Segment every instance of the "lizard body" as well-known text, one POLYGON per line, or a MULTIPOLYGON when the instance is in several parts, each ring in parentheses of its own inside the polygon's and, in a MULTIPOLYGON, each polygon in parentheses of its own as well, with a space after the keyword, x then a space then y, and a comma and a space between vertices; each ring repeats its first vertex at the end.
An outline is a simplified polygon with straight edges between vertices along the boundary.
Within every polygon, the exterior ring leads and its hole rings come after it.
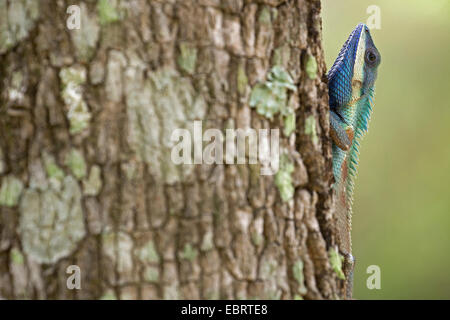
POLYGON ((374 85, 377 74, 377 69, 381 60, 380 55, 372 40, 369 29, 365 24, 359 24, 352 32, 342 48, 328 75, 331 138, 332 138, 333 172, 335 180, 334 189, 336 200, 337 243, 340 251, 346 258, 347 268, 344 264, 344 271, 348 282, 346 286, 347 296, 351 298, 351 286, 353 266, 353 258, 351 254, 351 224, 353 192, 357 166, 360 140, 367 131, 374 100, 374 85))

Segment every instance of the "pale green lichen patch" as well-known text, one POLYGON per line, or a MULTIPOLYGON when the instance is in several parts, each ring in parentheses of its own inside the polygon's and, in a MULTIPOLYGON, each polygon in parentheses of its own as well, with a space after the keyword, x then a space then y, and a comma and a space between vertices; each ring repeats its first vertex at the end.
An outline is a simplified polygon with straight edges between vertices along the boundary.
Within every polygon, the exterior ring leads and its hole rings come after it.
POLYGON ((39 16, 39 1, 31 0, 18 0, 10 1, 2 0, 0 3, 0 54, 3 54, 13 47, 28 36, 30 31, 35 25, 35 23, 39 16))
POLYGON ((8 175, 3 178, 0 190, 0 205, 10 207, 16 206, 18 203, 21 194, 23 190, 23 185, 22 181, 12 175, 8 175))
POLYGON ((45 152, 43 152, 41 156, 42 157, 46 173, 50 183, 51 187, 56 190, 60 190, 61 185, 65 175, 64 171, 56 164, 54 157, 45 152))
POLYGON ((150 266, 145 268, 144 276, 145 280, 150 282, 154 282, 158 281, 159 277, 159 269, 156 267, 150 266))
POLYGON ((295 189, 293 185, 292 174, 294 170, 294 164, 286 154, 282 154, 280 158, 280 164, 279 169, 275 176, 275 183, 280 193, 281 199, 286 202, 292 199, 294 194, 295 189))
POLYGON ((120 231, 116 232, 108 230, 102 233, 102 248, 104 256, 108 258, 115 267, 117 271, 124 277, 129 277, 133 272, 133 246, 134 248, 133 240, 130 235, 124 232, 120 231))
POLYGON ((196 63, 197 57, 197 49, 190 44, 184 43, 179 44, 180 53, 177 60, 177 61, 181 69, 182 69, 189 74, 193 74, 195 70, 196 63))
POLYGON ((317 63, 315 57, 311 55, 308 55, 306 59, 306 68, 305 66, 306 72, 307 74, 310 79, 316 79, 317 75, 317 63))
POLYGON ((98 18, 95 12, 93 12, 87 7, 85 3, 80 3, 80 20, 81 28, 79 29, 71 30, 70 33, 74 45, 77 58, 82 62, 88 62, 92 57, 95 52, 99 36, 100 27, 98 23, 98 18))
POLYGON ((144 262, 157 263, 161 260, 160 259, 158 252, 157 252, 153 241, 151 239, 147 244, 142 247, 138 252, 138 256, 141 261, 144 262))
POLYGON ((77 179, 81 179, 85 177, 86 175, 87 170, 86 165, 83 154, 78 150, 76 149, 72 149, 67 155, 65 161, 65 165, 70 169, 72 173, 77 179))
POLYGON ((343 257, 338 253, 336 249, 332 248, 330 248, 328 254, 329 252, 329 257, 331 266, 332 268, 336 273, 339 279, 345 279, 345 276, 342 269, 342 265, 343 257))
POLYGON ((214 246, 213 236, 213 232, 212 231, 208 231, 203 237, 202 243, 201 246, 201 250, 206 251, 211 250, 214 246))
POLYGON ((296 87, 289 73, 279 66, 274 66, 269 73, 268 80, 264 83, 259 83, 253 87, 250 98, 250 106, 256 108, 257 113, 266 117, 269 119, 273 119, 274 115, 281 113, 284 117, 290 112, 288 106, 287 107, 288 90, 296 91, 296 87))
POLYGON ((252 243, 256 246, 258 246, 262 244, 264 240, 263 236, 259 233, 257 232, 253 232, 251 233, 251 237, 252 243))
POLYGON ((296 117, 294 112, 289 112, 284 119, 284 127, 283 132, 285 136, 289 137, 294 130, 295 130, 296 126, 296 117))
POLYGON ((12 262, 13 263, 19 265, 23 265, 24 261, 24 257, 20 250, 16 248, 12 248, 10 252, 10 258, 12 262))
POLYGON ((293 274, 294 277, 298 284, 298 293, 302 295, 306 294, 307 289, 306 288, 304 282, 304 277, 303 268, 304 268, 302 260, 298 259, 294 264, 292 268, 293 274))
POLYGON ((70 124, 70 134, 76 134, 86 129, 89 125, 91 114, 86 103, 83 98, 83 85, 86 81, 86 70, 82 67, 71 67, 60 70, 60 76, 62 83, 62 90, 61 95, 68 109, 67 114, 70 124))
POLYGON ((240 65, 237 72, 237 87, 239 94, 244 95, 248 84, 248 78, 245 71, 244 67, 241 65, 240 65))
POLYGON ((106 291, 103 295, 104 296, 101 296, 100 300, 117 300, 117 298, 115 294, 112 290, 110 290, 106 291))
POLYGON ((180 253, 180 257, 181 259, 185 259, 191 261, 192 261, 197 257, 198 253, 197 249, 193 247, 189 242, 188 244, 185 244, 183 251, 180 253))
POLYGON ((190 80, 180 76, 177 72, 171 69, 164 69, 149 74, 148 78, 144 77, 144 73, 141 69, 134 67, 129 67, 126 72, 125 90, 128 121, 128 130, 127 139, 130 146, 140 160, 146 162, 150 172, 156 180, 171 184, 187 178, 193 171, 193 166, 189 164, 176 164, 172 159, 172 153, 173 147, 180 143, 182 139, 178 136, 172 141, 172 135, 181 129, 186 129, 190 137, 194 137, 193 132, 193 126, 194 120, 203 119, 206 112, 207 105, 202 95, 196 92, 190 80))
POLYGON ((266 294, 269 300, 280 300, 282 292, 280 291, 282 290, 270 290, 266 292, 266 294))
POLYGON ((57 164, 50 160, 47 164, 46 166, 47 174, 49 178, 54 178, 58 180, 62 180, 64 176, 64 173, 62 169, 57 166, 57 164))
POLYGON ((261 278, 266 280, 269 279, 273 279, 275 274, 277 270, 278 264, 276 260, 268 259, 264 259, 261 261, 260 270, 260 274, 261 278))
POLYGON ((317 133, 316 126, 316 120, 314 116, 313 115, 309 115, 305 120, 304 132, 311 137, 312 142, 316 145, 318 144, 319 140, 317 133))
POLYGON ((20 201, 20 206, 19 231, 21 236, 24 252, 38 263, 53 263, 64 257, 69 255, 75 249, 78 242, 83 238, 86 233, 81 203, 81 191, 77 181, 70 175, 64 177, 60 190, 47 189, 43 191, 31 188, 27 189, 24 193, 20 201))
POLYGON ((259 23, 269 25, 271 24, 271 14, 270 9, 266 6, 264 6, 259 15, 258 20, 259 23))
POLYGON ((288 45, 284 45, 279 47, 274 50, 274 54, 272 60, 273 65, 286 66, 287 62, 288 63, 290 56, 290 48, 288 45))
POLYGON ((88 196, 94 196, 98 195, 102 187, 101 172, 101 170, 99 166, 95 165, 91 167, 90 172, 88 178, 83 180, 83 193, 88 196))
POLYGON ((133 271, 133 253, 132 255, 133 247, 133 240, 127 233, 123 232, 117 232, 117 256, 116 261, 117 271, 125 275, 133 271))
POLYGON ((100 23, 101 25, 105 25, 119 21, 120 19, 121 18, 117 9, 117 1, 115 0, 99 0, 97 5, 97 9, 99 17, 100 23))
POLYGON ((113 255, 114 257, 115 250, 115 246, 116 240, 115 242, 116 235, 113 231, 107 230, 108 231, 104 231, 101 235, 102 247, 103 250, 106 255, 113 255))

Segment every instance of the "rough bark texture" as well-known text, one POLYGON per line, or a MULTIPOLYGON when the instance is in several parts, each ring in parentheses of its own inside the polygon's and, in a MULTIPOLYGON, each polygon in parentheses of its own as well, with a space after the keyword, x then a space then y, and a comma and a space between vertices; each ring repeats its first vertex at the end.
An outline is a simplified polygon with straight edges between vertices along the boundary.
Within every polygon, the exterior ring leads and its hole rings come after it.
POLYGON ((10 299, 96 299, 101 298, 134 299, 246 299, 341 298, 342 281, 338 279, 339 265, 329 257, 335 242, 332 225, 331 163, 324 59, 321 44, 320 2, 311 0, 206 0, 56 1, 0 0, 0 297, 10 299), (203 128, 281 128, 281 169, 276 176, 261 176, 258 165, 191 165, 177 166, 170 161, 171 133, 176 128, 191 128, 193 120, 203 120, 203 128), (298 91, 284 89, 288 98, 281 98, 282 113, 275 110, 272 119, 250 101, 256 85, 265 85, 274 67, 290 74, 298 91), (77 4, 81 9, 81 30, 66 29, 67 6, 77 4), (81 269, 81 290, 68 290, 66 267, 77 264, 81 269))

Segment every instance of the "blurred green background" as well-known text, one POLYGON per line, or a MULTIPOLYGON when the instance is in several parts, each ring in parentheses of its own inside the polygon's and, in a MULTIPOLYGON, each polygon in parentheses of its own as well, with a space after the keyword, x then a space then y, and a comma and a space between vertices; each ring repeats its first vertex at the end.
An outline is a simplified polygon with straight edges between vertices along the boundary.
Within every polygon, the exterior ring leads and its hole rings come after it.
POLYGON ((349 0, 323 0, 323 40, 328 70, 346 39, 358 22, 366 23, 369 16, 366 10, 369 5, 378 5, 381 10, 381 30, 372 30, 372 37, 382 57, 377 80, 375 105, 369 132, 362 143, 359 170, 355 191, 353 225, 353 249, 356 260, 354 298, 359 299, 450 299, 450 64, 450 0, 387 0, 383 1, 349 0), (378 265, 381 269, 381 290, 369 290, 366 286, 366 268, 370 265, 378 265))

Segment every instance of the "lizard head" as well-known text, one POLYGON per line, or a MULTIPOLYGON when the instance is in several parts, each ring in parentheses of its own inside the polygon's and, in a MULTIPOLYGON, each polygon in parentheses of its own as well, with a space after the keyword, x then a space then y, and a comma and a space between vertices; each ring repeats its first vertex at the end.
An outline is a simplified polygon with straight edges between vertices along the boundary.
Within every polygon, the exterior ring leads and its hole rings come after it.
POLYGON ((381 56, 374 44, 368 27, 363 24, 359 24, 352 32, 342 48, 337 58, 328 74, 329 85, 330 107, 342 120, 354 129, 360 124, 363 130, 367 130, 367 125, 371 106, 370 103, 360 103, 362 99, 370 101, 373 93, 374 85, 377 75, 377 69, 381 61, 381 56), (367 104, 366 109, 362 104, 367 104))

